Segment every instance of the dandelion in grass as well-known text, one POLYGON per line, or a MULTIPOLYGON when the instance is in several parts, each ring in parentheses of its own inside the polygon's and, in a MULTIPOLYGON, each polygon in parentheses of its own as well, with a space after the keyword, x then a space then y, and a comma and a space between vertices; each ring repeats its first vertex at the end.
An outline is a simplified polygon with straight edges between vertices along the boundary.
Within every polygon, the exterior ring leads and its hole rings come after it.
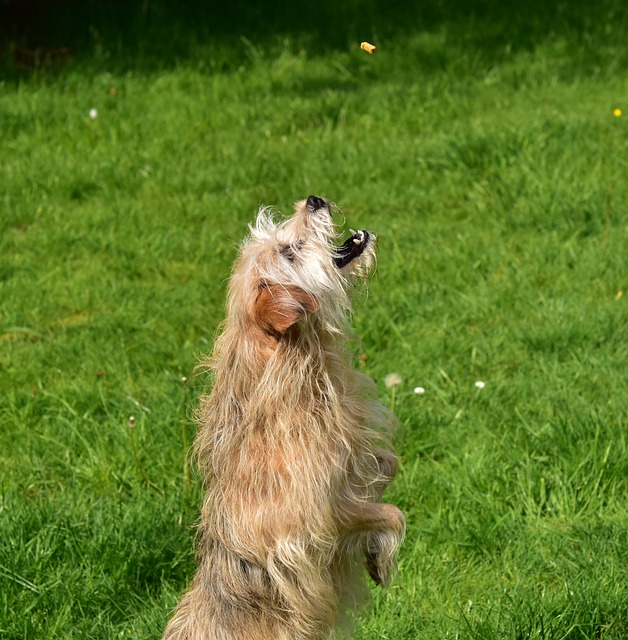
POLYGON ((475 387, 478 389, 483 389, 485 386, 485 382, 481 381, 476 381, 475 383, 475 387))
POLYGON ((424 387, 418 386, 413 390, 416 395, 421 395, 425 394, 426 391, 424 387))
POLYGON ((93 108, 89 110, 89 115, 90 119, 96 119, 98 116, 98 112, 96 108, 93 108))
POLYGON ((395 400, 396 388, 402 384, 402 379, 400 375, 396 373, 389 373, 384 380, 386 387, 391 389, 391 413, 394 413, 395 400))
POLYGON ((391 388, 397 387, 402 384, 402 379, 400 375, 396 373, 389 373, 384 380, 386 387, 391 388))
POLYGON ((619 108, 615 108, 613 111, 613 115, 616 117, 620 117, 622 114, 622 110, 619 108))

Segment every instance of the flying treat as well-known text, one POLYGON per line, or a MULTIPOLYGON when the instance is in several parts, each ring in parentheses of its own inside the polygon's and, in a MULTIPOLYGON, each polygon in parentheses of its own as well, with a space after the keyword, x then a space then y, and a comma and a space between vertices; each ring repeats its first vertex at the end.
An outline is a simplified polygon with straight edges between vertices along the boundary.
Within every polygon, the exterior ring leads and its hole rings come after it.
POLYGON ((366 51, 370 54, 372 54, 376 52, 376 47, 373 45, 365 41, 361 43, 361 49, 366 51))

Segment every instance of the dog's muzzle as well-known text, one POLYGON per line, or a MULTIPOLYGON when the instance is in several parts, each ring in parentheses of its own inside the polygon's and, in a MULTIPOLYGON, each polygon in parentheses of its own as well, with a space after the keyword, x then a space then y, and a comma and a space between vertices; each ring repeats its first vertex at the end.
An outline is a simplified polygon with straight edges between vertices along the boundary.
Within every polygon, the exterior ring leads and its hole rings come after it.
POLYGON ((362 254, 369 243, 370 239, 370 234, 364 230, 358 230, 343 243, 336 251, 336 255, 333 257, 334 263, 338 268, 343 268, 362 254))
MULTIPOLYGON (((368 232, 364 230, 360 230, 356 232, 352 231, 352 235, 337 249, 333 258, 334 264, 339 268, 345 267, 362 254, 368 245, 370 240, 370 236, 368 232)), ((329 202, 323 198, 313 195, 309 195, 306 201, 307 208, 313 213, 320 210, 325 210, 329 213, 329 202)))

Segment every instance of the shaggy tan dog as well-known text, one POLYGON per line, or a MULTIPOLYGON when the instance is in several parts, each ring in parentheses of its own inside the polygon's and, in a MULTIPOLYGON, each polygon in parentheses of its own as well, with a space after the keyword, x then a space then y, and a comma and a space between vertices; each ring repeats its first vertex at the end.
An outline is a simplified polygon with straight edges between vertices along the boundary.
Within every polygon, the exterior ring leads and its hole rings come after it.
POLYGON ((227 318, 208 365, 215 373, 212 393, 203 399, 195 448, 207 488, 198 535, 198 572, 165 631, 166 640, 317 640, 334 636, 343 609, 354 604, 364 566, 376 584, 388 585, 405 528, 404 516, 396 506, 378 502, 384 489, 396 472, 396 458, 389 448, 389 436, 395 420, 377 400, 374 382, 352 367, 349 293, 354 279, 367 276, 375 255, 375 236, 358 230, 339 249, 328 202, 314 195, 297 204, 295 215, 279 224, 263 209, 243 246, 230 279, 227 318))

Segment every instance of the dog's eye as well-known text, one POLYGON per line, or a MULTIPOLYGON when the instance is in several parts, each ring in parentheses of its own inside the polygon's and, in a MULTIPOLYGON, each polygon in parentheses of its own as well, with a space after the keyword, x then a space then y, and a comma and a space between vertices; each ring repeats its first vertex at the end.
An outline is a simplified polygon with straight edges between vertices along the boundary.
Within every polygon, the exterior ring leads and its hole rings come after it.
POLYGON ((297 254, 302 247, 302 242, 300 241, 293 245, 282 245, 279 250, 280 254, 284 257, 290 262, 294 262, 297 254))
POLYGON ((295 255, 293 249, 290 245, 284 245, 280 247, 279 252, 282 256, 291 262, 293 262, 295 257, 295 255))

